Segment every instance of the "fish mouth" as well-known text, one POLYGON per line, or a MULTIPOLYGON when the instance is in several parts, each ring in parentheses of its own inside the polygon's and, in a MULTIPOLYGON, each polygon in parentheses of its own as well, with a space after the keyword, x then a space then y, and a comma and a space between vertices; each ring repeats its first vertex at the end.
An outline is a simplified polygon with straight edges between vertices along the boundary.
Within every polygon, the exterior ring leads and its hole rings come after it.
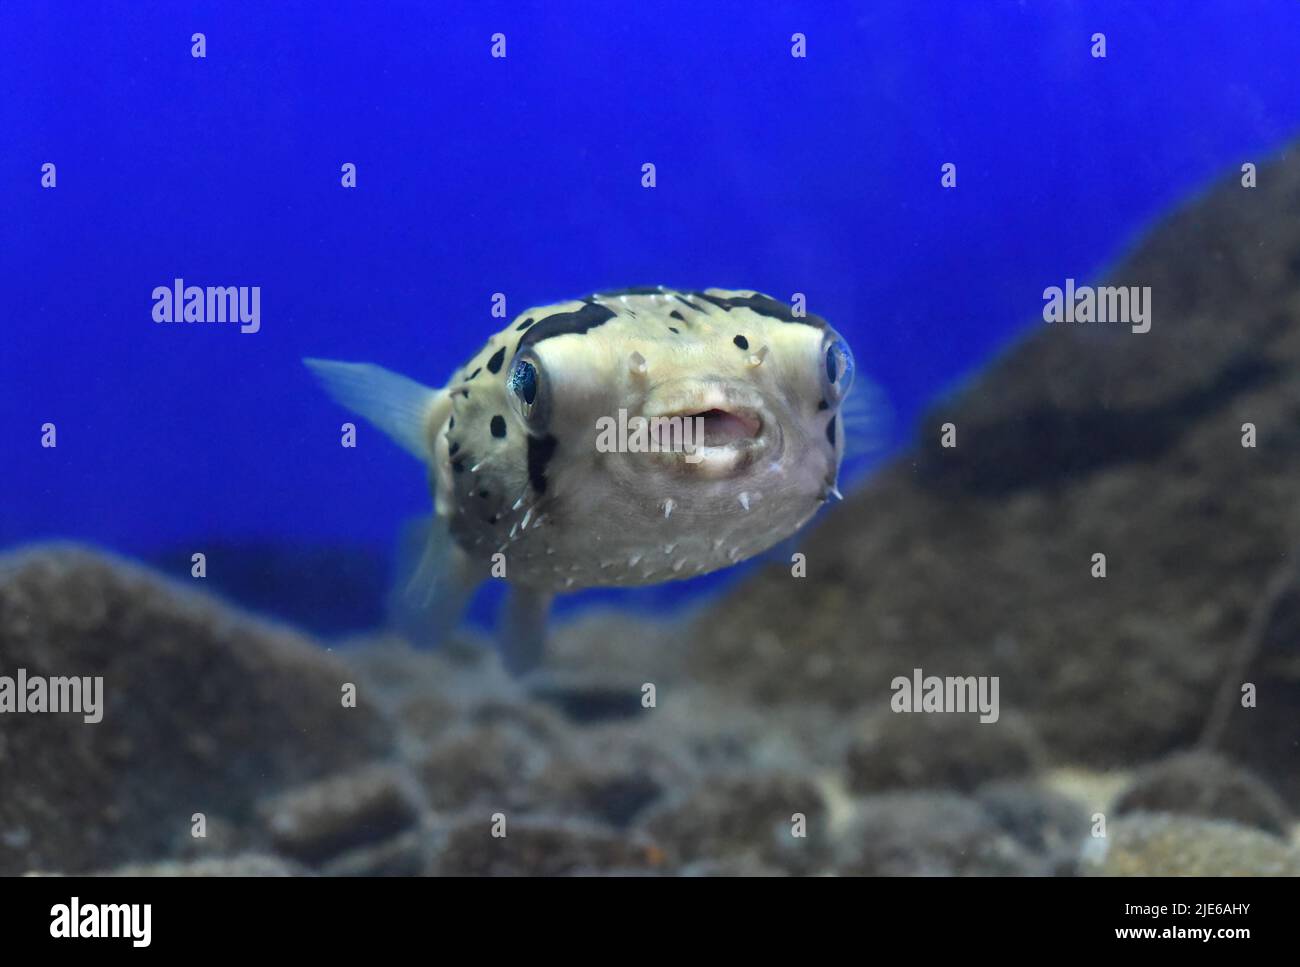
POLYGON ((676 381, 654 387, 640 408, 640 415, 661 427, 659 452, 650 458, 655 462, 677 473, 717 479, 735 476, 764 456, 778 454, 781 448, 781 426, 763 396, 750 386, 718 379, 676 381))
POLYGON ((719 407, 713 407, 706 410, 680 414, 684 421, 689 421, 693 429, 693 440, 696 446, 707 448, 713 447, 740 446, 758 439, 762 433, 764 422, 760 411, 748 408, 727 409, 719 407))
POLYGON ((721 404, 701 408, 689 407, 655 415, 668 420, 652 421, 652 426, 659 425, 659 463, 672 466, 681 472, 715 478, 731 476, 751 465, 770 445, 768 428, 771 424, 759 407, 721 404))

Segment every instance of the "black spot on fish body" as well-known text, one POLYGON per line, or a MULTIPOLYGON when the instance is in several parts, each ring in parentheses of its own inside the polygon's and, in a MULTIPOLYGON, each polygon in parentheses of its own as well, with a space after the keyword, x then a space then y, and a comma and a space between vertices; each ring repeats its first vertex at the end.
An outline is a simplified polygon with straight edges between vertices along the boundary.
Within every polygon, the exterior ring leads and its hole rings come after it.
POLYGON ((530 484, 536 493, 540 495, 545 493, 547 487, 546 470, 550 461, 554 455, 558 444, 557 438, 553 436, 537 437, 529 434, 527 446, 527 467, 530 484))
POLYGON ((476 378, 481 371, 481 367, 474 370, 470 375, 466 377, 466 382, 470 381, 476 378))
POLYGON ((507 431, 506 423, 504 417, 500 415, 494 415, 490 422, 490 431, 493 437, 498 438, 505 438, 507 431))
POLYGON ((488 361, 486 365, 488 370, 494 374, 498 373, 503 365, 505 354, 505 347, 501 347, 488 361))
POLYGON ((704 310, 679 294, 675 294, 674 298, 694 311, 703 314, 704 310))
POLYGON ((669 327, 669 331, 675 334, 680 334, 680 330, 674 327, 669 327))
POLYGON ((733 340, 734 344, 739 348, 746 351, 749 347, 748 341, 744 335, 736 335, 733 340))
POLYGON ((454 429, 455 425, 455 418, 453 414, 449 418, 448 426, 448 430, 454 429))
POLYGON ((531 326, 535 321, 533 317, 528 317, 516 327, 516 331, 522 332, 531 326))
POLYGON ((460 444, 457 442, 453 442, 450 446, 448 451, 449 455, 454 456, 458 452, 460 448, 460 444))
POLYGON ((519 344, 519 349, 525 348, 545 339, 566 334, 582 334, 616 317, 616 313, 607 307, 588 302, 580 309, 568 312, 556 313, 541 320, 526 332, 519 344))
POLYGON ((819 402, 818 407, 817 406, 818 411, 824 411, 829 409, 829 403, 824 399, 819 402))
POLYGON ((685 321, 685 319, 680 313, 680 312, 674 309, 668 314, 672 317, 680 321, 685 321))
POLYGON ((832 447, 836 447, 836 428, 837 418, 833 418, 827 423, 826 436, 828 441, 832 447))

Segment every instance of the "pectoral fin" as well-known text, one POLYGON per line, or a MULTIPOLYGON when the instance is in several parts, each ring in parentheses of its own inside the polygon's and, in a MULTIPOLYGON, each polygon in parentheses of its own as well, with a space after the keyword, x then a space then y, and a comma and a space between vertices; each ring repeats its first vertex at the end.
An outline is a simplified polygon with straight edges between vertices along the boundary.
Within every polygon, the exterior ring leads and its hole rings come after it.
POLYGON ((554 593, 515 585, 511 587, 506 597, 499 625, 499 637, 502 660, 507 669, 514 675, 522 675, 538 667, 544 658, 548 618, 554 593))
POLYGON ((460 624, 476 589, 486 577, 482 570, 450 537, 444 524, 435 517, 424 517, 410 522, 404 528, 399 544, 397 579, 389 601, 390 623, 408 640, 419 646, 435 647, 444 643, 460 624))

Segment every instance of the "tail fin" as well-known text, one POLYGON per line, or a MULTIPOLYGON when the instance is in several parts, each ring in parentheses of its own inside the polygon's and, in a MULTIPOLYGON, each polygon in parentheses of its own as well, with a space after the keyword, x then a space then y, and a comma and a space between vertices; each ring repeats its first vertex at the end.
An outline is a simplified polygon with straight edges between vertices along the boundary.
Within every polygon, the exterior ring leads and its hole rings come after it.
POLYGON ((426 462, 430 459, 429 432, 431 423, 438 421, 440 406, 446 398, 445 393, 373 364, 344 362, 307 358, 302 361, 315 374, 329 394, 342 405, 366 419, 418 459, 426 462))

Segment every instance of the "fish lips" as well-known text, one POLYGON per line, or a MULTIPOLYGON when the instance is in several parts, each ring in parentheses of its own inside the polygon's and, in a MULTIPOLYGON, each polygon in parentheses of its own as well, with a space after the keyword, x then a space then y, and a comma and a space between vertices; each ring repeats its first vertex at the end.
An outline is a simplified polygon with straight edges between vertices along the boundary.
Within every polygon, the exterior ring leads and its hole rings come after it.
POLYGON ((657 466, 668 468, 683 474, 715 479, 736 476, 765 456, 773 460, 780 456, 783 440, 779 422, 763 405, 727 403, 702 408, 688 407, 675 411, 647 413, 646 417, 678 418, 674 425, 683 427, 683 432, 670 439, 657 441, 662 446, 648 455, 657 466))

